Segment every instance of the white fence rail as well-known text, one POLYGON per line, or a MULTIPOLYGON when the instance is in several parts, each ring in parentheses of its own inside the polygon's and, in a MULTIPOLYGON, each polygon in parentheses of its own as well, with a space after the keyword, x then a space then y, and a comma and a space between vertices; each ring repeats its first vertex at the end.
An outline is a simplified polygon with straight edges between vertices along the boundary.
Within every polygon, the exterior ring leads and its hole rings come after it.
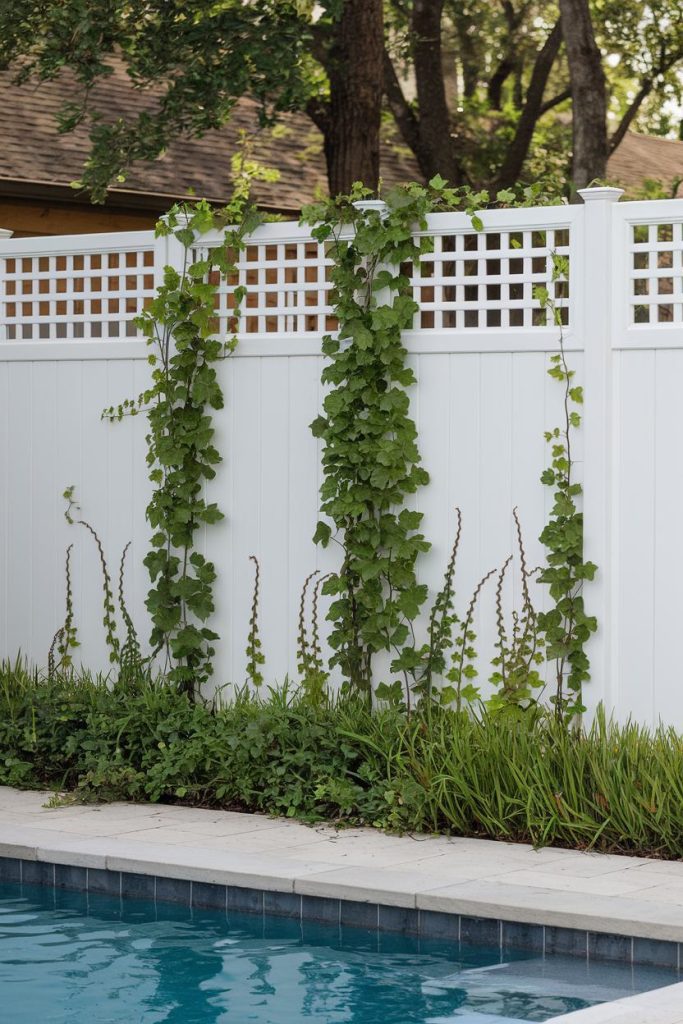
MULTIPOLYGON (((683 469, 683 423, 678 392, 683 380, 683 201, 618 204, 618 190, 587 190, 584 205, 487 212, 479 233, 464 215, 440 214, 429 218, 435 250, 410 272, 420 311, 405 341, 419 381, 410 399, 430 484, 417 498, 433 548, 419 566, 432 595, 439 586, 453 536, 455 505, 463 510, 464 528, 457 575, 458 604, 462 609, 480 577, 516 549, 512 508, 518 507, 532 566, 543 561, 539 537, 551 500, 538 478, 548 459, 543 433, 561 421, 561 388, 547 377, 549 354, 557 350, 557 330, 532 296, 535 283, 549 286, 553 251, 569 257, 571 289, 556 287, 570 360, 586 390, 586 416, 576 452, 584 480, 587 554, 601 569, 585 596, 601 627, 591 646, 594 678, 585 691, 591 707, 602 699, 621 716, 683 725, 683 672, 678 654, 678 634, 683 616, 683 469)), ((113 569, 127 540, 134 541, 126 590, 135 619, 145 633, 147 576, 141 562, 147 547, 144 417, 113 426, 100 421, 101 409, 142 390, 148 378, 147 350, 132 321, 153 294, 164 264, 176 259, 173 240, 155 240, 151 231, 62 238, 0 239, 0 657, 21 651, 42 665, 53 634, 63 619, 64 550, 72 541, 76 613, 85 665, 106 670, 98 560, 89 537, 64 523, 61 492, 74 483, 84 515, 100 532, 113 569)), ((262 570, 261 624, 268 679, 296 675, 295 647, 302 580, 314 569, 332 567, 337 556, 311 544, 318 507, 320 451, 308 428, 320 409, 321 336, 334 327, 329 301, 329 259, 307 229, 289 223, 259 227, 242 258, 239 277, 247 288, 237 352, 219 370, 227 405, 215 418, 224 462, 210 490, 228 516, 205 537, 206 552, 218 565, 216 683, 243 682, 252 578, 249 554, 258 555, 262 570)), ((480 677, 485 680, 494 641, 493 587, 484 592, 479 611, 480 677)), ((233 281, 218 292, 221 329, 230 325, 233 281)), ((520 584, 516 574, 505 584, 508 609, 520 584)), ((218 236, 201 238, 199 247, 218 243, 218 236)))

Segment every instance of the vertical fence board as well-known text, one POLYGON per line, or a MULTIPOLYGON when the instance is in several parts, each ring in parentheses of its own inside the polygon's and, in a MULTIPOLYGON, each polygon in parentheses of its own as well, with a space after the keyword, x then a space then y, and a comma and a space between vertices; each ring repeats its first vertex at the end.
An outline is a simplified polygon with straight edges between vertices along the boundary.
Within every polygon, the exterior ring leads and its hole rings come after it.
POLYGON ((10 473, 9 464, 13 447, 10 437, 10 422, 9 393, 11 364, 0 362, 0 658, 9 655, 13 648, 14 640, 8 636, 8 608, 12 584, 9 577, 9 566, 8 562, 10 533, 9 528, 10 493, 9 489, 10 473))
POLYGON ((223 681, 238 685, 244 684, 246 676, 246 649, 254 584, 254 565, 249 559, 252 554, 259 556, 261 548, 261 441, 262 425, 261 402, 261 359, 236 359, 231 367, 235 378, 235 388, 232 405, 232 442, 230 449, 234 469, 233 476, 234 499, 231 520, 233 560, 231 593, 233 604, 231 648, 229 654, 230 676, 223 681))
POLYGON ((33 407, 32 380, 33 367, 31 363, 21 362, 9 366, 9 389, 7 398, 9 457, 7 480, 8 511, 7 516, 8 543, 7 550, 7 633, 10 657, 20 652, 30 659, 40 660, 40 653, 31 649, 32 618, 33 536, 32 440, 30 428, 33 407))
POLYGON ((31 499, 32 511, 31 650, 42 652, 41 664, 45 663, 52 638, 60 624, 58 608, 62 598, 57 593, 57 572, 60 561, 56 540, 59 521, 59 485, 57 480, 58 464, 55 458, 54 446, 58 396, 56 386, 56 362, 45 362, 33 365, 31 417, 27 427, 30 432, 32 448, 32 488, 31 499))
POLYGON ((616 684, 619 717, 623 719, 632 714, 635 720, 652 721, 654 682, 655 544, 655 352, 635 351, 620 354, 620 404, 625 413, 620 419, 619 430, 617 559, 619 566, 618 607, 619 637, 616 684))
POLYGON ((654 507, 654 569, 655 591, 654 597, 653 680, 652 718, 655 722, 661 717, 683 723, 683 688, 680 665, 680 632, 683 610, 683 531, 680 512, 683 508, 683 473, 680 466, 680 454, 683 450, 683 419, 680 412, 680 396, 683 379, 683 351, 655 352, 655 386, 654 401, 656 417, 654 455, 655 494, 654 507))
MULTIPOLYGON (((304 580, 320 566, 320 550, 312 543, 318 517, 318 445, 310 430, 310 425, 318 414, 319 377, 323 366, 321 357, 302 357, 289 359, 289 457, 288 518, 289 530, 288 541, 289 559, 287 643, 288 647, 287 665, 290 675, 295 675, 299 605, 304 580)), ((305 614, 309 632, 311 627, 310 614, 313 588, 319 576, 310 583, 305 614)), ((319 615, 322 621, 329 602, 321 598, 319 615)))

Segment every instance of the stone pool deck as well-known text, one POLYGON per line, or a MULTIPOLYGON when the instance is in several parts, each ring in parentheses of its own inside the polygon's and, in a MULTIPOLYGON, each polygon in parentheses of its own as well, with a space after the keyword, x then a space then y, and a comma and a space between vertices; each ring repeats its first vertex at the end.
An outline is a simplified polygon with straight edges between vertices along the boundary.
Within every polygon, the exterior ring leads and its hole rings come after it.
MULTIPOLYGON (((369 829, 337 830, 255 815, 163 805, 130 804, 45 806, 48 794, 0 788, 0 857, 172 878, 310 897, 320 897, 521 923, 543 927, 543 944, 553 929, 575 929, 585 932, 586 951, 590 957, 591 943, 629 942, 643 947, 652 939, 676 944, 679 967, 683 967, 683 863, 569 851, 550 847, 536 852, 531 847, 484 840, 438 837, 391 836, 369 829)), ((558 1018, 577 1024, 683 1024, 683 984, 558 1018)))

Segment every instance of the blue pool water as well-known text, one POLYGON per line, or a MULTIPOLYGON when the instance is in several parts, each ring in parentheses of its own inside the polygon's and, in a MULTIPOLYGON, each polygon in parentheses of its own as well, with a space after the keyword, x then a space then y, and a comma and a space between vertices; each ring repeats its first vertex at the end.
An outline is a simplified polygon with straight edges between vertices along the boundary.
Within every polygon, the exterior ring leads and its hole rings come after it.
POLYGON ((295 1024, 312 1020, 324 1024, 495 1024, 524 1021, 545 1021, 562 1013, 676 981, 669 971, 583 961, 521 952, 501 958, 499 950, 364 931, 275 918, 192 910, 174 905, 7 884, 0 886, 0 1021, 9 1024, 295 1024))

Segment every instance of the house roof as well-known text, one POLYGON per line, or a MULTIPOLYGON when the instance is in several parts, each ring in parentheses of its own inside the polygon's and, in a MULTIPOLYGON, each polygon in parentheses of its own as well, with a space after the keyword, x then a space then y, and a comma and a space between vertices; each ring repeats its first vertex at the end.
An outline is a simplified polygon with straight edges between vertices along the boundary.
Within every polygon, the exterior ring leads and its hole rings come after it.
POLYGON ((608 165, 608 178, 627 188, 638 188, 648 179, 660 182, 665 188, 673 190, 673 186, 677 183, 676 196, 683 197, 683 188, 680 183, 683 178, 683 142, 628 131, 610 159, 608 165))
MULTIPOLYGON (((278 182, 255 182, 253 196, 263 208, 292 213, 311 200, 318 188, 327 186, 321 134, 305 114, 287 114, 275 129, 258 130, 259 103, 244 97, 237 103, 229 122, 220 131, 210 131, 200 138, 179 138, 154 162, 139 161, 130 168, 125 183, 111 190, 111 202, 129 205, 150 205, 151 201, 165 209, 172 200, 194 194, 220 203, 230 196, 231 155, 236 152, 242 131, 253 135, 253 158, 280 173, 278 182)), ((90 147, 87 128, 83 125, 72 132, 58 134, 57 115, 67 100, 77 98, 78 88, 72 74, 63 71, 57 80, 16 85, 11 71, 0 72, 0 195, 46 195, 56 189, 74 199, 78 198, 70 183, 80 178, 90 147)), ((112 74, 95 85, 90 104, 112 118, 119 116, 130 118, 155 105, 159 89, 134 89, 121 62, 112 59, 112 74)), ((385 143, 382 154, 382 173, 387 181, 409 181, 419 174, 412 158, 385 143)))
MULTIPOLYGON (((304 114, 286 114, 277 128, 258 131, 258 103, 244 97, 237 103, 230 121, 220 131, 210 131, 200 138, 178 138, 156 162, 137 162, 128 172, 126 182, 111 190, 109 204, 165 209, 173 200, 194 194, 221 203, 230 195, 230 157, 236 150, 241 132, 254 133, 253 156, 258 161, 281 172, 278 182, 257 182, 254 187, 254 198, 263 208, 293 214, 327 183, 321 134, 304 114)), ((78 200, 78 194, 70 184, 80 177, 90 146, 86 127, 61 135, 57 130, 57 115, 66 100, 77 97, 78 88, 72 75, 66 70, 55 80, 17 86, 10 71, 0 72, 0 194, 36 198, 58 197, 78 200)), ((683 177, 683 143, 629 132, 609 161, 608 178, 628 188, 639 187, 648 177, 669 186, 677 177, 683 177)), ((112 58, 112 75, 96 84, 91 104, 109 115, 129 118, 155 105, 160 89, 134 89, 121 62, 112 58)), ((384 144, 382 154, 382 175, 389 182, 410 180, 421 176, 412 158, 403 147, 384 144)))

